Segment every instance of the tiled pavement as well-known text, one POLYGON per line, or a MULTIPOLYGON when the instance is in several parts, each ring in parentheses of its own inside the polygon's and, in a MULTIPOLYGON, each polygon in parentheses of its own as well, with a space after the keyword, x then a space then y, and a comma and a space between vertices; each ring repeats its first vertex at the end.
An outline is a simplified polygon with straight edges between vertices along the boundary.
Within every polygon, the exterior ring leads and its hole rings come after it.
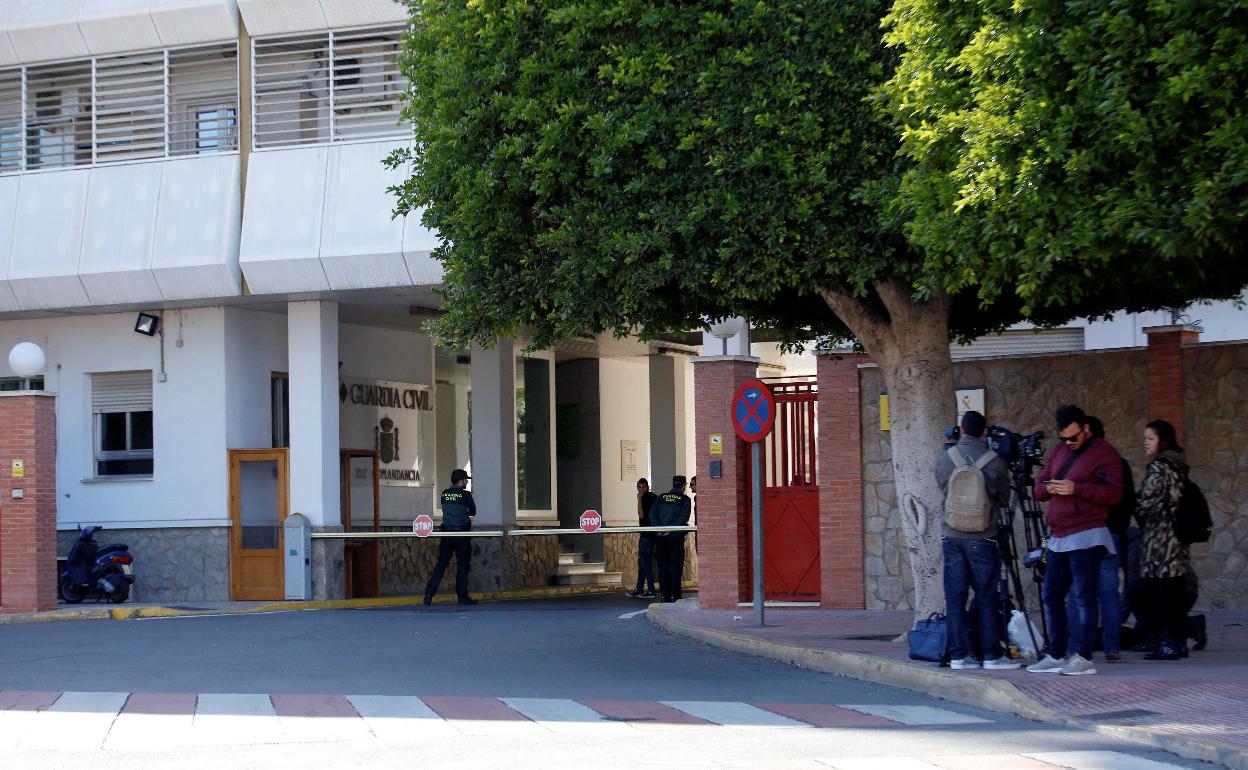
MULTIPOLYGON (((1064 716, 1112 725, 1138 727, 1194 738, 1207 738, 1248 748, 1248 612, 1207 612, 1209 646, 1204 651, 1192 651, 1189 659, 1172 662, 1147 662, 1142 653, 1124 652, 1124 663, 1107 665, 1098 652, 1094 657, 1099 672, 1096 676, 1070 677, 1030 674, 1023 671, 950 671, 950 675, 1005 679, 1031 700, 1064 716)), ((835 611, 812 608, 769 608, 766 613, 767 627, 755 628, 751 610, 702 610, 692 603, 662 606, 664 614, 672 614, 682 623, 738 636, 786 644, 808 649, 858 653, 916 667, 934 668, 934 664, 909 661, 904 644, 892 641, 908 628, 913 619, 910 612, 872 611, 835 611)))
MULTIPOLYGON (((650 731, 711 730, 810 730, 919 728, 992 723, 987 719, 929 705, 792 704, 701 701, 587 701, 529 698, 468 698, 364 695, 210 694, 92 692, 0 692, 0 749, 91 749, 148 751, 191 746, 312 743, 330 741, 424 741, 432 737, 462 735, 642 735, 650 731)), ((1088 751, 1000 755, 900 757, 817 757, 801 763, 801 767, 828 767, 840 770, 1053 770, 1177 770, 1179 766, 1120 752, 1088 751)))

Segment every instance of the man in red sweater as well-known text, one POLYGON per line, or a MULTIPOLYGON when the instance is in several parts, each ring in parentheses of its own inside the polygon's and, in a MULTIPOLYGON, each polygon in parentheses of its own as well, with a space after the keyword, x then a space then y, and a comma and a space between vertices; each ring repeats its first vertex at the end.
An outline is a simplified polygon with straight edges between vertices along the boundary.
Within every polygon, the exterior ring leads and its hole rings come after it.
POLYGON ((1048 502, 1045 518, 1051 532, 1046 544, 1046 562, 1043 600, 1050 633, 1048 654, 1026 670, 1035 673, 1057 673, 1065 675, 1084 675, 1097 673, 1091 659, 1096 627, 1096 598, 1100 562, 1106 554, 1116 554, 1116 546, 1107 526, 1109 510, 1122 497, 1123 483, 1120 456, 1108 442, 1092 435, 1085 413, 1078 406, 1066 405, 1058 409, 1056 415, 1059 442, 1052 451, 1035 485, 1035 500, 1048 502), (1078 626, 1073 636, 1080 649, 1068 650, 1070 638, 1065 605, 1068 593, 1073 594, 1078 626))

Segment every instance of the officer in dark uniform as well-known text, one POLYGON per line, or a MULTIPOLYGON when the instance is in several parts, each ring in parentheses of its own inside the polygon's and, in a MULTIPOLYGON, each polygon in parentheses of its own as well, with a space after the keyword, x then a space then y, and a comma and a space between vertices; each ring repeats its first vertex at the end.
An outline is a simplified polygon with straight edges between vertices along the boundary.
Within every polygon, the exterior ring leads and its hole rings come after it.
MULTIPOLYGON (((439 550, 438 561, 425 588, 424 605, 430 605, 452 556, 456 557, 456 589, 459 605, 477 605, 477 601, 468 595, 468 578, 470 569, 471 549, 470 539, 466 537, 439 538, 439 550)), ((476 514, 476 507, 471 493, 466 488, 470 477, 463 469, 454 469, 451 474, 451 486, 440 494, 442 517, 441 532, 470 532, 472 519, 476 514)))
MULTIPOLYGON (((663 602, 675 602, 681 598, 681 585, 683 574, 685 532, 659 532, 656 538, 655 551, 658 562, 660 585, 663 602)), ((692 508, 691 499, 685 494, 686 478, 681 475, 673 476, 673 487, 671 491, 661 494, 651 507, 650 518, 652 526, 688 526, 692 508)))

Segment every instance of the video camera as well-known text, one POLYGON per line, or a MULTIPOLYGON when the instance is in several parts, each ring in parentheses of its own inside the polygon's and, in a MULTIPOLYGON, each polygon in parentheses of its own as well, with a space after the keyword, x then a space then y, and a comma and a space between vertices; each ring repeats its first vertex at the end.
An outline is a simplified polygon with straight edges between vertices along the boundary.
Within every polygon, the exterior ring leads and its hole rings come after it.
POLYGON ((1044 457, 1042 442, 1045 437, 1044 431, 1037 431, 1026 436, 997 425, 988 427, 988 442, 992 449, 1017 471, 1042 464, 1044 457))

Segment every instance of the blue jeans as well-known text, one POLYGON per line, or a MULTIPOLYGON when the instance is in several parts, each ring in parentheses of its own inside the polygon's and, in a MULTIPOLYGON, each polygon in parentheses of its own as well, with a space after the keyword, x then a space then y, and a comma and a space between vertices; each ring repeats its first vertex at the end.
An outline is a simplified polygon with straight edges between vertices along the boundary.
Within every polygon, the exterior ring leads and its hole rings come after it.
POLYGON ((1049 655, 1057 659, 1066 658, 1070 647, 1077 645, 1076 652, 1086 659, 1091 659, 1096 626, 1096 599, 1100 566, 1107 551, 1102 545, 1091 548, 1064 552, 1048 551, 1042 596, 1049 627, 1049 655), (1075 604, 1075 623, 1068 624, 1066 601, 1068 595, 1073 595, 1075 604))
POLYGON ((655 541, 653 537, 643 533, 639 540, 638 565, 638 574, 635 589, 638 593, 643 591, 643 584, 647 592, 654 593, 655 587, 653 564, 655 541))
MULTIPOLYGON (((1106 553, 1100 562, 1097 583, 1096 601, 1099 606, 1100 623, 1102 630, 1102 649, 1107 652, 1120 652, 1120 630, 1123 619, 1119 579, 1119 572, 1121 565, 1121 555, 1106 553)), ((1068 594, 1066 601, 1067 623, 1070 633, 1070 647, 1078 649, 1083 647, 1079 632, 1076 603, 1073 594, 1068 594)), ((1095 643, 1097 605, 1093 606, 1092 638, 1095 643)))
POLYGON ((966 658, 971 652, 968 633, 966 604, 969 592, 973 589, 975 596, 976 630, 980 650, 985 660, 993 660, 1002 657, 1002 621, 999 588, 1001 561, 998 544, 995 540, 947 537, 942 540, 944 559, 944 583, 950 659, 966 658))

